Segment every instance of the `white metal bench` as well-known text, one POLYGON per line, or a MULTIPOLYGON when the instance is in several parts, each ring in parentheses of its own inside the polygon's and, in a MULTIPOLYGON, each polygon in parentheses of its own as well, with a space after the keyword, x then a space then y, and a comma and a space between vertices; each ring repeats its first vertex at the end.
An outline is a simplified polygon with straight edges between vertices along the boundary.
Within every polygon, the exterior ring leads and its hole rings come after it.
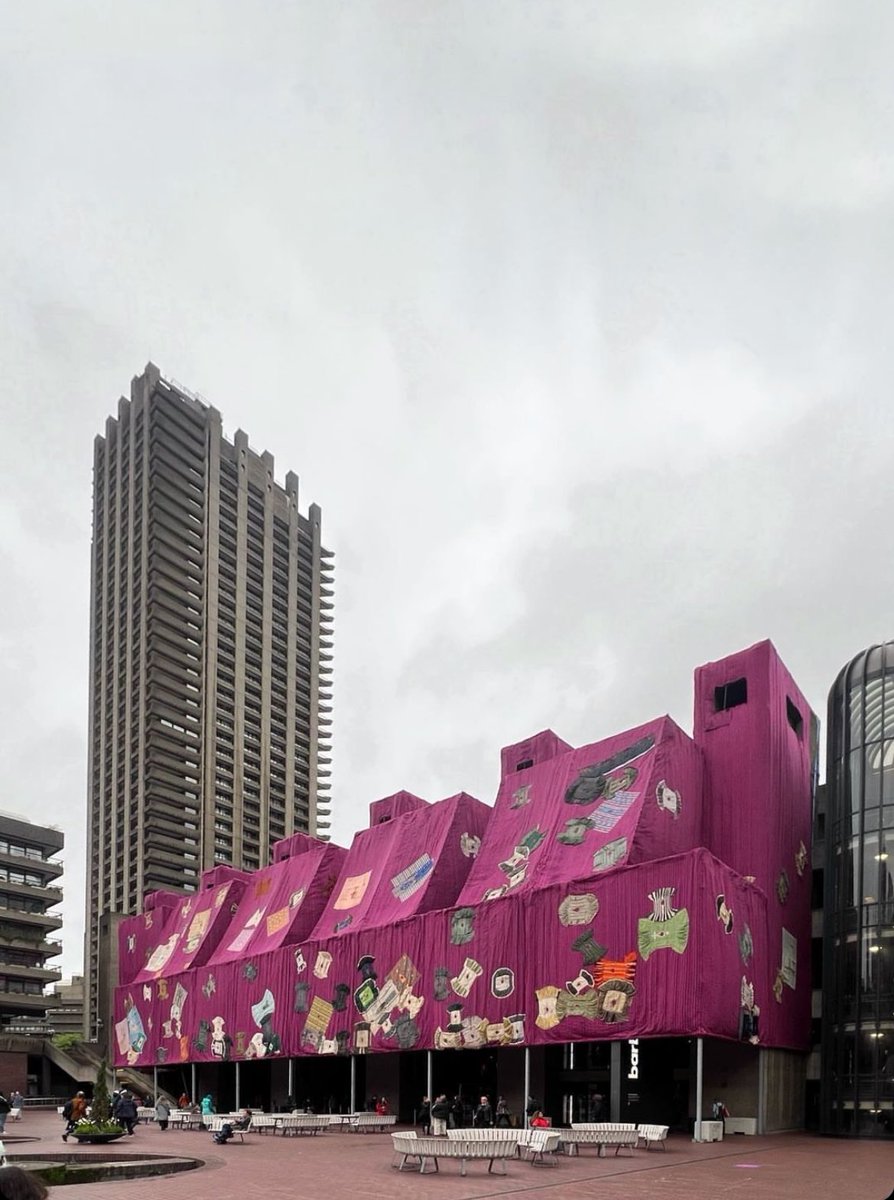
POLYGON ((396 1114, 382 1115, 375 1113, 359 1113, 348 1118, 347 1127, 350 1132, 384 1132, 388 1127, 396 1124, 396 1114))
POLYGON ((598 1157, 605 1157, 607 1147, 614 1147, 617 1156, 622 1148, 628 1149, 632 1152, 638 1145, 639 1138, 636 1126, 632 1124, 604 1123, 602 1124, 573 1124, 571 1129, 562 1131, 561 1137, 566 1149, 566 1153, 570 1155, 578 1153, 583 1146, 596 1146, 598 1157))
POLYGON ((465 1140, 470 1141, 504 1141, 518 1144, 521 1136, 519 1129, 471 1128, 469 1129, 448 1129, 446 1136, 451 1141, 465 1140))
POLYGON ((550 1154, 552 1165, 557 1165, 558 1161, 557 1156, 562 1136, 559 1131, 547 1128, 534 1128, 527 1131, 522 1135, 518 1137, 518 1147, 522 1157, 529 1154, 531 1163, 546 1164, 545 1155, 550 1154))
POLYGON ((220 1132, 225 1124, 231 1125, 234 1137, 239 1135, 240 1141, 244 1143, 244 1135, 252 1131, 254 1124, 254 1115, 247 1126, 241 1129, 236 1127, 236 1123, 240 1118, 229 1115, 223 1115, 217 1114, 206 1117, 206 1125, 212 1134, 220 1132))
POLYGON ((638 1135, 647 1150, 654 1145, 660 1145, 662 1150, 666 1150, 666 1142, 669 1130, 669 1126, 642 1124, 638 1125, 638 1135))
MULTIPOLYGON (((410 1133, 392 1134, 393 1151, 401 1160, 395 1164, 400 1171, 409 1162, 418 1163, 420 1173, 426 1173, 426 1164, 431 1163, 437 1173, 440 1158, 451 1158, 460 1160, 462 1177, 466 1175, 466 1162, 474 1159, 487 1160, 489 1173, 493 1173, 495 1161, 503 1161, 502 1174, 506 1174, 505 1160, 515 1157, 517 1147, 515 1142, 506 1139, 468 1138, 459 1137, 447 1138, 420 1137, 410 1133)), ((465 1131, 451 1131, 457 1135, 465 1131)))
POLYGON ((284 1136, 291 1136, 306 1135, 314 1136, 322 1130, 330 1128, 330 1121, 328 1115, 297 1114, 277 1116, 278 1126, 284 1136))

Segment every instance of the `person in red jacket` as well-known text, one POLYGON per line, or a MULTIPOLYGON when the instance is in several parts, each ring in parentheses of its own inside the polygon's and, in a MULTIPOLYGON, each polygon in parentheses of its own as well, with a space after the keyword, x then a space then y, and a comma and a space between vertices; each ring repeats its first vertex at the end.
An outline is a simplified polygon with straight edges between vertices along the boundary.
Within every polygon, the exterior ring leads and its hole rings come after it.
POLYGON ((381 1097, 376 1100, 375 1110, 377 1114, 381 1116, 388 1115, 389 1111, 388 1101, 385 1097, 381 1097))
POLYGON ((550 1127, 550 1119, 544 1116, 542 1111, 538 1110, 530 1117, 530 1127, 535 1128, 546 1128, 550 1127))

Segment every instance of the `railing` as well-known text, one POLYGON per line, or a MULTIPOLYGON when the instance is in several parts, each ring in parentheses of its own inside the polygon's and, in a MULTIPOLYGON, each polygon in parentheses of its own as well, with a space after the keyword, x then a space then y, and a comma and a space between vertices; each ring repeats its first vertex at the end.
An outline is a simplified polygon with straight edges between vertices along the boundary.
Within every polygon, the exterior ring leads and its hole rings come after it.
POLYGON ((24 1108, 57 1108, 64 1105, 71 1096, 59 1097, 24 1097, 24 1108))

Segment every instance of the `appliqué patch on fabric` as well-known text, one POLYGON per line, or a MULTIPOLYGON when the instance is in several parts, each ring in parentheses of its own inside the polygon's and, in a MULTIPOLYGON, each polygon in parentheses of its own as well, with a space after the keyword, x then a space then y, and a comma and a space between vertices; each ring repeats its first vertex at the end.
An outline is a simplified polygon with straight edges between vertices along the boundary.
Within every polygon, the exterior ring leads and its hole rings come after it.
POLYGON ((628 846, 627 837, 619 837, 608 843, 595 852, 593 858, 593 869, 596 874, 607 870, 623 860, 627 856, 628 846))
POLYGON ((391 880, 392 893, 401 902, 405 901, 421 888, 434 868, 434 862, 428 853, 424 853, 391 880))
POLYGON ((560 923, 564 926, 570 926, 587 924, 595 918, 599 911, 599 901, 594 893, 575 893, 567 896, 561 901, 558 907, 558 915, 560 923))
POLYGON ((676 819, 682 810, 682 801, 680 793, 668 785, 665 780, 660 780, 656 787, 656 802, 659 809, 669 812, 676 819))
POLYGON ((372 872, 368 871, 360 875, 349 877, 345 880, 337 898, 332 905, 335 910, 346 910, 357 906, 364 898, 370 881, 372 872))

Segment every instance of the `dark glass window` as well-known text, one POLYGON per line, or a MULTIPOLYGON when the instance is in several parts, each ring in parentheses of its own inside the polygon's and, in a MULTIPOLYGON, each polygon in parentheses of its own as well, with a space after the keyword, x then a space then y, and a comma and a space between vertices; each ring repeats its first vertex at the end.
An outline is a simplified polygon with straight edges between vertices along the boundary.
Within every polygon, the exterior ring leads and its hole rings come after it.
POLYGON ((747 700, 747 681, 744 677, 714 688, 715 711, 724 711, 745 704, 747 700))

